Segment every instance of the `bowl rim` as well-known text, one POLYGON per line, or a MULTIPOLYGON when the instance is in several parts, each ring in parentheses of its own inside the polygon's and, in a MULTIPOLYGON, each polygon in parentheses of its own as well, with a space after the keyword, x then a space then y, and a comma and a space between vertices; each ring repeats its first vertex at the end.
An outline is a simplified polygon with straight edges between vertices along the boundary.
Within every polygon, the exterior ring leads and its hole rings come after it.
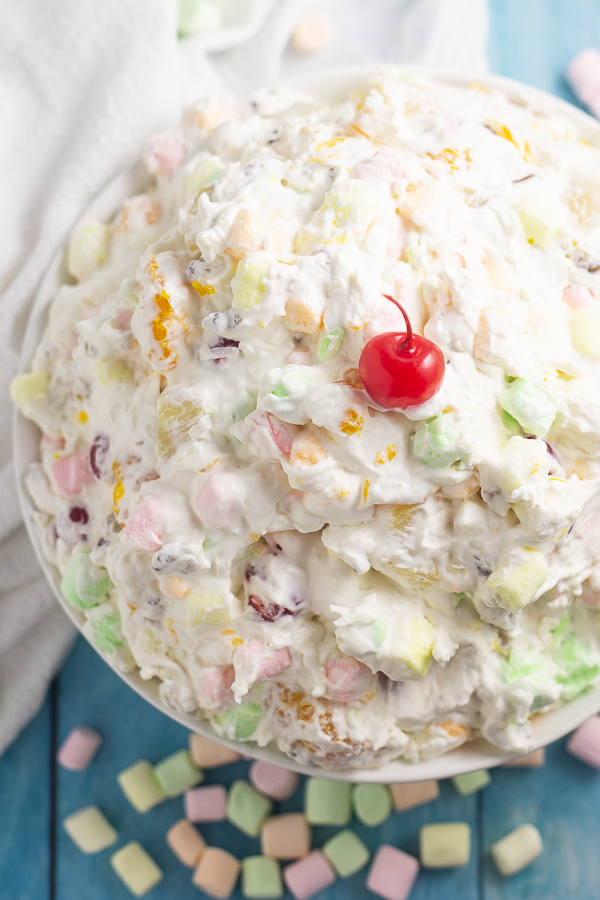
MULTIPOLYGON (((517 758, 521 754, 501 750, 480 737, 436 758, 413 763, 397 759, 376 767, 352 767, 329 769, 316 765, 302 764, 288 757, 272 743, 263 748, 253 743, 228 739, 216 734, 209 723, 168 707, 158 696, 159 679, 142 680, 138 668, 130 672, 120 671, 83 635, 111 669, 144 700, 191 731, 209 738, 249 757, 285 767, 302 774, 353 782, 396 783, 446 778, 472 770, 497 766, 517 758)), ((373 64, 326 69, 282 82, 278 87, 306 93, 324 102, 335 102, 365 84, 370 78, 387 72, 422 76, 448 84, 465 87, 475 83, 486 89, 498 90, 509 96, 537 101, 546 108, 571 118, 596 143, 600 143, 600 123, 582 110, 562 99, 539 89, 499 75, 481 74, 474 77, 440 71, 430 67, 373 64)), ((35 508, 25 486, 25 476, 28 467, 38 455, 39 431, 15 406, 13 413, 13 452, 18 496, 25 525, 37 559, 59 603, 81 634, 85 615, 69 604, 60 592, 60 576, 57 569, 45 558, 41 533, 34 520, 35 508)), ((55 254, 36 290, 31 304, 19 362, 19 373, 27 371, 46 324, 48 309, 60 285, 69 282, 65 265, 65 243, 55 254)), ((600 686, 531 719, 535 736, 535 748, 546 746, 571 731, 600 710, 600 686)), ((69 231, 88 221, 109 218, 127 197, 148 187, 153 182, 142 163, 138 163, 109 181, 96 195, 69 231)))

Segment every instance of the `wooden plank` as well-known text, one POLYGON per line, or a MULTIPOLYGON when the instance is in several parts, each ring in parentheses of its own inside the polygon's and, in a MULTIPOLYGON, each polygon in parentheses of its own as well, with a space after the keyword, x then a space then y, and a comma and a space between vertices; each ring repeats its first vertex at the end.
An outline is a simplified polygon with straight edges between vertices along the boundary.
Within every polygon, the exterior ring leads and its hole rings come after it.
POLYGON ((598 852, 598 810, 600 806, 600 774, 569 755, 565 749, 566 738, 547 748, 547 765, 535 770, 503 769, 494 772, 492 783, 485 793, 483 807, 483 841, 486 854, 484 874, 484 900, 566 900, 596 900, 600 895, 600 856, 598 852), (545 848, 543 856, 524 871, 507 880, 497 873, 488 852, 492 843, 525 821, 536 825, 542 834, 545 848))
POLYGON ((489 0, 490 16, 490 67, 493 72, 520 80, 561 96, 573 103, 578 103, 564 79, 564 71, 571 58, 587 46, 600 46, 600 4, 595 0, 536 0, 489 0))
POLYGON ((0 836, 0 896, 14 900, 52 900, 50 892, 50 817, 51 702, 48 698, 39 714, 0 759, 0 836))

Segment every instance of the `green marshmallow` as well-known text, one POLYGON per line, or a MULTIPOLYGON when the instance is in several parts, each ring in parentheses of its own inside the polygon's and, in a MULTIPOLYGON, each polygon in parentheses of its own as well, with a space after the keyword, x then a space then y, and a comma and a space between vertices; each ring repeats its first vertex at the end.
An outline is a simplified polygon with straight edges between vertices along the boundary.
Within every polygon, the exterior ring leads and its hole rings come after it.
POLYGON ((338 833, 323 846, 322 851, 341 878, 346 878, 356 873, 366 865, 370 857, 369 850, 359 837, 350 828, 338 833))
POLYGON ((211 0, 178 0, 178 37, 184 37, 211 32, 222 28, 225 23, 225 13, 221 5, 211 0))
POLYGON ((251 737, 254 733, 262 717, 262 708, 256 704, 250 703, 238 705, 229 711, 224 715, 217 718, 217 720, 224 728, 227 736, 232 739, 245 740, 251 737))
POLYGON ((363 783, 354 786, 353 793, 353 801, 354 811, 358 819, 364 824, 372 827, 380 824, 390 817, 392 809, 392 799, 389 789, 384 785, 363 783))
POLYGON ((123 637, 121 627, 121 617, 119 613, 110 614, 99 619, 90 620, 92 628, 92 641, 97 648, 106 653, 112 653, 117 649, 123 646, 123 637))
POLYGON ((462 435, 462 430, 453 413, 444 413, 420 425, 414 436, 414 452, 418 459, 426 465, 433 467, 447 467, 461 459, 461 454, 457 447, 457 443, 462 435))
POLYGON ((105 601, 111 590, 113 584, 106 570, 93 564, 90 559, 89 552, 73 554, 68 567, 61 582, 61 591, 70 604, 79 609, 88 609, 99 605, 105 601))
POLYGON ((279 861, 271 857, 258 855, 242 859, 242 883, 241 887, 243 896, 252 900, 278 900, 284 894, 279 861))
POLYGON ((500 404, 503 410, 516 420, 525 431, 539 437, 547 434, 551 427, 556 416, 557 409, 547 395, 532 382, 518 377, 506 389, 500 399, 500 404))
POLYGON ((262 826, 272 810, 272 803, 270 799, 259 793, 245 780, 237 780, 232 784, 227 798, 226 817, 233 825, 252 837, 258 836, 262 826))
POLYGON ((487 770, 482 769, 455 776, 452 779, 455 789, 463 796, 467 796, 484 788, 491 782, 491 776, 487 770))
POLYGON ((502 664, 502 679, 504 683, 508 684, 525 677, 543 674, 545 670, 542 660, 537 653, 525 651, 512 651, 509 656, 502 664))
POLYGON ((470 854, 470 828, 467 823, 457 822, 424 825, 421 829, 419 836, 419 852, 421 863, 425 868, 452 868, 464 866, 468 863, 470 854))
POLYGON ((600 670, 595 658, 589 648, 573 635, 568 635, 562 642, 559 648, 553 652, 553 659, 561 671, 556 680, 562 685, 561 697, 568 701, 573 699, 585 690, 596 677, 600 670))
POLYGON ((164 759, 154 767, 154 775, 159 785, 167 796, 172 797, 180 796, 187 790, 203 781, 205 777, 203 771, 196 766, 187 750, 182 750, 174 753, 164 759))
POLYGON ((140 813, 146 812, 166 799, 166 795, 156 780, 153 768, 147 760, 141 760, 118 775, 117 780, 124 794, 133 807, 140 813))
POLYGON ((559 231, 554 210, 546 204, 542 197, 530 195, 514 207, 521 222, 527 242, 544 249, 557 237, 559 231))
POLYGON ((346 826, 350 821, 352 813, 351 804, 351 793, 352 785, 346 782, 311 777, 306 781, 305 800, 305 814, 309 823, 315 825, 331 825, 346 826))
POLYGON ((322 360, 326 360, 336 353, 341 347, 344 341, 344 328, 338 327, 329 332, 320 339, 318 345, 318 355, 322 360))

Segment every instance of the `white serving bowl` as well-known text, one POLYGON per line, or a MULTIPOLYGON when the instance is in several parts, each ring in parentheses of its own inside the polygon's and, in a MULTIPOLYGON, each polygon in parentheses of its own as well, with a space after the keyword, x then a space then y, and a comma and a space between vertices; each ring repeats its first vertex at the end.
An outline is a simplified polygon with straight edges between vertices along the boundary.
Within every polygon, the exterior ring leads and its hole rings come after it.
MULTIPOLYGON (((360 782, 391 783, 445 778, 468 771, 495 766, 514 758, 515 754, 504 752, 482 739, 476 740, 438 758, 412 764, 397 760, 376 768, 328 770, 291 761, 273 745, 261 749, 252 744, 218 738, 209 725, 200 723, 191 716, 170 709, 159 699, 157 679, 143 681, 137 671, 127 674, 116 671, 128 685, 152 705, 191 730, 209 737, 245 754, 307 774, 315 774, 336 779, 360 782)), ((73 623, 82 631, 85 616, 69 604, 60 593, 60 572, 44 557, 41 535, 33 519, 35 509, 24 487, 24 476, 31 463, 39 459, 39 430, 17 411, 14 424, 14 454, 20 500, 26 526, 38 560, 59 602, 73 623)), ((536 748, 546 745, 568 733, 600 709, 600 687, 588 691, 572 701, 534 718, 533 725, 536 748)), ((35 349, 41 338, 46 324, 48 306, 67 277, 64 262, 64 250, 52 262, 38 290, 31 312, 25 336, 20 369, 27 372, 35 349)), ((481 86, 502 91, 512 97, 525 97, 570 117, 589 141, 600 142, 600 123, 585 113, 562 100, 509 79, 488 75, 476 79, 481 86)), ((390 67, 374 66, 333 70, 290 82, 287 86, 310 94, 323 101, 335 101, 362 86, 369 77, 390 67)), ((150 180, 142 165, 138 165, 108 183, 78 222, 109 219, 127 196, 145 190, 150 180)), ((409 71, 461 86, 467 86, 474 80, 466 77, 451 76, 411 67, 409 71)))

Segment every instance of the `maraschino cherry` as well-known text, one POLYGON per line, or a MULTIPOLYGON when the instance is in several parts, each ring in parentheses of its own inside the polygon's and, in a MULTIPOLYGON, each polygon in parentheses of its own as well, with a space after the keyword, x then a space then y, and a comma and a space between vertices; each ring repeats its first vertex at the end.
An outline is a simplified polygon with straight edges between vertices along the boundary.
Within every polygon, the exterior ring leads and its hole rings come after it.
POLYGON ((359 363, 359 370, 363 385, 372 400, 385 409, 404 409, 420 405, 428 400, 439 390, 444 377, 445 359, 438 346, 426 338, 414 334, 407 314, 399 302, 389 295, 382 295, 400 308, 406 324, 406 332, 387 332, 372 338, 363 349, 359 363))

